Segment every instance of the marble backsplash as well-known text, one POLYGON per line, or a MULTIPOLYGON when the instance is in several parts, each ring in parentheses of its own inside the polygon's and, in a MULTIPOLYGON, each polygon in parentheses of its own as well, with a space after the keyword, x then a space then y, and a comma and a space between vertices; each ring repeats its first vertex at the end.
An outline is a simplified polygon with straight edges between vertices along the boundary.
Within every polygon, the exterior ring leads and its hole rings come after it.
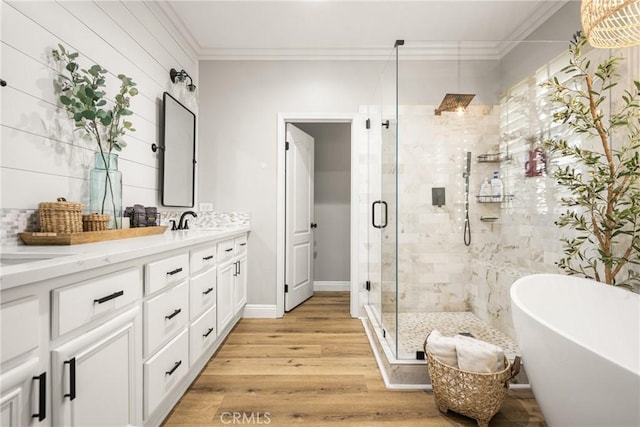
MULTIPOLYGON (((0 212, 0 246, 6 246, 23 245, 22 241, 18 238, 18 233, 28 231, 39 231, 37 210, 31 209, 10 209, 2 208, 0 212)), ((190 227, 194 229, 229 228, 244 226, 250 226, 250 214, 247 212, 197 212, 198 217, 194 218, 189 217, 189 221, 190 227)), ((170 219, 179 220, 182 211, 160 211, 161 225, 170 225, 170 219)))

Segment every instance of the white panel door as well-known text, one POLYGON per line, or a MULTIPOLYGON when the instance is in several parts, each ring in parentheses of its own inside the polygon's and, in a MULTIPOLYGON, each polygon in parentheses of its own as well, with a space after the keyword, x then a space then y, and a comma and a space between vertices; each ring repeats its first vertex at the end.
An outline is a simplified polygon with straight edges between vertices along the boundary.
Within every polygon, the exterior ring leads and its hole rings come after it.
POLYGON ((289 148, 286 153, 286 266, 286 277, 285 310, 289 311, 313 295, 313 235, 311 225, 313 221, 314 181, 314 138, 291 124, 287 124, 287 140, 289 148))

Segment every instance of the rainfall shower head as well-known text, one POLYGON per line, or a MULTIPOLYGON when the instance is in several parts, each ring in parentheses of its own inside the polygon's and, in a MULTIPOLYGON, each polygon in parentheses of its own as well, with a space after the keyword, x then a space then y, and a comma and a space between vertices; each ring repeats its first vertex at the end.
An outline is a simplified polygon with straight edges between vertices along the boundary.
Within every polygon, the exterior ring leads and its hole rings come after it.
POLYGON ((475 94, 455 94, 447 93, 443 99, 439 107, 435 111, 435 115, 440 115, 444 111, 455 111, 464 110, 470 103, 475 96, 475 94))

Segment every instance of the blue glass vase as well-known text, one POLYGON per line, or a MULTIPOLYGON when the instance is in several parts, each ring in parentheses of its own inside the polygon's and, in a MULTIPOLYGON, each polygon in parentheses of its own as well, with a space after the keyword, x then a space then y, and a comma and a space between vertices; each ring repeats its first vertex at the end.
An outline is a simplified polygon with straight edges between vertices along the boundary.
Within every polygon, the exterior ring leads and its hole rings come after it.
POLYGON ((110 153, 95 152, 94 157, 94 167, 90 172, 90 201, 89 205, 90 213, 94 213, 107 214, 111 216, 108 228, 115 229, 121 228, 122 220, 122 174, 118 169, 118 154, 110 153))

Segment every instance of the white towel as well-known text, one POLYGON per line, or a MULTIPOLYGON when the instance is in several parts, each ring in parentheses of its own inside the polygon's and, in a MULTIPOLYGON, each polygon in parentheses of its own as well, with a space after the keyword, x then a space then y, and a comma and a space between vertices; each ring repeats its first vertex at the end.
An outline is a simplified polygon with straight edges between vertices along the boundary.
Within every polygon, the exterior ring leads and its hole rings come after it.
POLYGON ((458 364, 456 352, 456 346, 457 340, 452 337, 443 336, 438 330, 433 330, 428 337, 427 341, 426 348, 436 359, 445 364, 457 368, 458 364))
POLYGON ((470 337, 459 335, 454 336, 456 343, 456 349, 459 369, 471 372, 488 373, 503 371, 505 367, 504 360, 504 350, 498 346, 470 337))

